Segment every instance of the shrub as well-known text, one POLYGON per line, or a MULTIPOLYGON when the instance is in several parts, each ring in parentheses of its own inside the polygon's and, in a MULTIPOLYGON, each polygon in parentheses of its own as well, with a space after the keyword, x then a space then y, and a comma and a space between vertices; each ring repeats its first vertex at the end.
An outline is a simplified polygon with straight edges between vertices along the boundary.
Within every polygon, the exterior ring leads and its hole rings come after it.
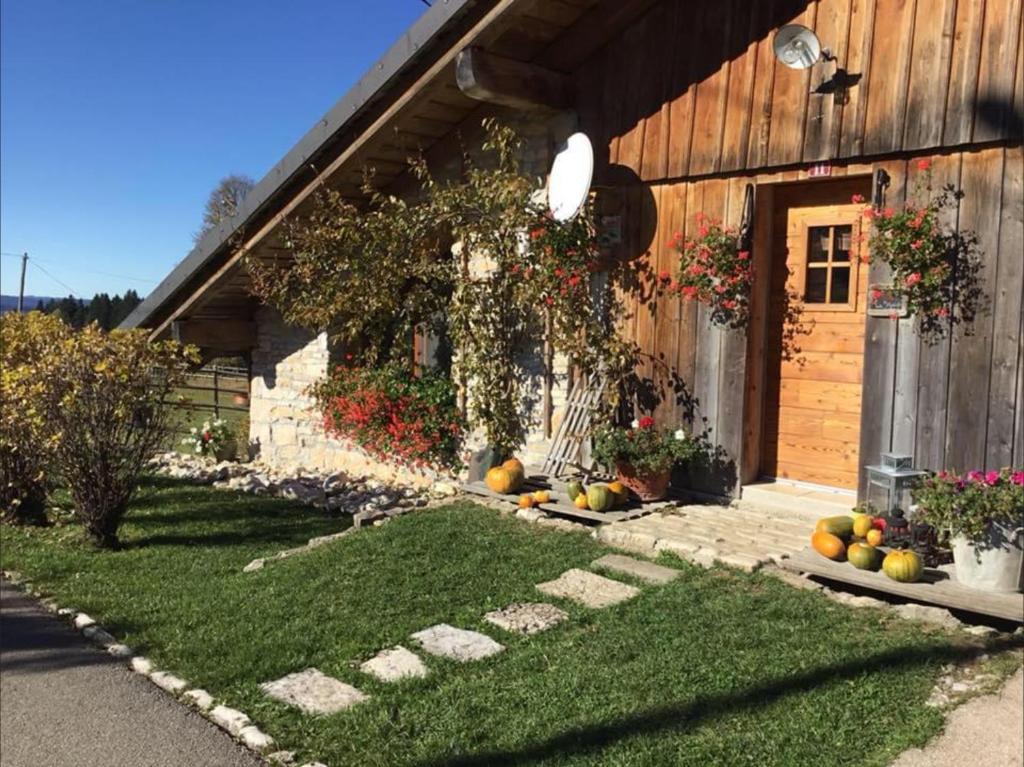
POLYGON ((57 316, 34 312, 23 314, 11 312, 0 317, 0 389, 3 401, 0 410, 0 509, 6 522, 45 522, 44 506, 54 447, 53 435, 48 432, 41 404, 48 380, 40 371, 39 363, 54 345, 61 343, 72 331, 57 316))
POLYGON ((600 427, 593 434, 593 458, 610 469, 618 463, 628 463, 639 473, 659 474, 672 468, 676 463, 691 461, 701 453, 701 442, 681 429, 673 431, 656 429, 653 417, 647 416, 633 422, 629 429, 611 425, 600 427))
POLYGON ((455 390, 449 377, 437 371, 423 370, 417 377, 406 365, 392 363, 379 368, 339 366, 330 377, 315 386, 313 392, 324 418, 326 433, 352 441, 379 459, 441 469, 456 469, 460 466, 459 453, 465 426, 457 405, 455 390))
POLYGON ((973 471, 960 475, 943 471, 925 479, 911 494, 918 506, 914 521, 922 521, 953 537, 962 535, 975 542, 985 540, 991 522, 999 522, 1014 527, 1024 524, 1024 471, 1004 469, 990 472, 973 471))
POLYGON ((54 463, 74 502, 75 510, 91 540, 101 547, 117 547, 117 530, 148 460, 169 439, 172 428, 170 410, 164 403, 174 389, 183 383, 187 367, 198 360, 193 350, 172 342, 149 343, 146 331, 114 331, 107 333, 94 324, 76 332, 60 332, 37 366, 38 374, 48 382, 37 398, 37 407, 54 442, 54 463))

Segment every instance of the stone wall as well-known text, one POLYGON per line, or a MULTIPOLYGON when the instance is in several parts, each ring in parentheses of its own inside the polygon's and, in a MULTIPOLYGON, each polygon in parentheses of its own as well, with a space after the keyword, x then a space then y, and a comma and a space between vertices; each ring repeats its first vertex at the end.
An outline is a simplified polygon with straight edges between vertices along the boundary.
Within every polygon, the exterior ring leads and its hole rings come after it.
POLYGON ((422 486, 433 482, 434 474, 382 464, 356 447, 327 436, 322 429, 320 416, 307 392, 309 387, 324 377, 330 367, 332 357, 326 334, 315 335, 307 331, 287 325, 276 311, 263 307, 256 314, 257 344, 252 353, 252 376, 250 384, 250 438, 257 459, 277 469, 290 471, 302 468, 324 472, 343 471, 353 475, 378 477, 383 480, 422 486))

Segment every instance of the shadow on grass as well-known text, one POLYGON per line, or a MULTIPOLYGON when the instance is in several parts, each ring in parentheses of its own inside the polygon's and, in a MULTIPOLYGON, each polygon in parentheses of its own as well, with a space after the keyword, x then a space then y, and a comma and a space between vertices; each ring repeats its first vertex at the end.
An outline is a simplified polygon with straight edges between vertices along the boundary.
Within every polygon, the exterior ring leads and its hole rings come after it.
POLYGON ((950 647, 925 650, 908 648, 884 652, 864 660, 825 666, 733 692, 701 697, 687 704, 664 706, 609 722, 574 728, 541 742, 516 750, 493 751, 457 756, 446 756, 420 762, 417 767, 494 767, 498 765, 523 765, 552 758, 591 755, 619 741, 640 735, 654 735, 667 731, 682 732, 714 721, 722 717, 770 705, 779 699, 868 673, 940 662, 945 663, 966 661, 983 653, 1024 647, 1024 639, 1017 636, 994 641, 987 647, 950 647))

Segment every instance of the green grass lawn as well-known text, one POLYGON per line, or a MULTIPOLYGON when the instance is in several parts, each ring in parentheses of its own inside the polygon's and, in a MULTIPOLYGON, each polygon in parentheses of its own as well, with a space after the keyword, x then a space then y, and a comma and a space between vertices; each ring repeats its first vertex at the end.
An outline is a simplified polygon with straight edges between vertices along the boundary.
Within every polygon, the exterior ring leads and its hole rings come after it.
POLYGON ((246 562, 346 525, 290 503, 153 480, 123 527, 124 550, 105 554, 87 549, 73 523, 42 530, 4 529, 0 564, 24 573, 61 603, 86 611, 155 663, 247 713, 283 747, 331 765, 680 765, 886 765, 899 751, 921 744, 941 728, 942 714, 924 705, 942 665, 966 653, 947 635, 870 610, 851 610, 771 578, 723 569, 701 570, 673 560, 684 574, 669 586, 649 587, 630 603, 598 611, 563 603, 572 618, 560 627, 529 639, 508 635, 481 620, 484 613, 516 601, 541 601, 533 585, 572 567, 584 567, 607 550, 585 535, 544 530, 466 502, 412 515, 250 574, 240 572, 246 562), (485 631, 506 645, 505 653, 465 666, 425 656, 432 673, 426 679, 385 686, 361 674, 353 664, 397 643, 409 644, 408 634, 438 622, 485 631), (258 684, 311 666, 356 685, 371 696, 370 701, 331 717, 309 717, 262 697, 258 684))

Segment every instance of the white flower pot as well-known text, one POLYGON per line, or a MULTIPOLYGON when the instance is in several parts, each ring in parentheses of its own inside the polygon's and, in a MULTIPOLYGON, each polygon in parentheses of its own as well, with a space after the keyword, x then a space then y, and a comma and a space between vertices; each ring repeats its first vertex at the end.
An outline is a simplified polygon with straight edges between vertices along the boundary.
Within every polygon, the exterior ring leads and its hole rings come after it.
POLYGON ((972 542, 963 536, 956 536, 951 541, 957 581, 971 588, 1001 593, 1011 593, 1024 591, 1024 528, 1019 527, 1013 528, 1003 524, 994 522, 990 526, 988 539, 980 542, 972 542))

